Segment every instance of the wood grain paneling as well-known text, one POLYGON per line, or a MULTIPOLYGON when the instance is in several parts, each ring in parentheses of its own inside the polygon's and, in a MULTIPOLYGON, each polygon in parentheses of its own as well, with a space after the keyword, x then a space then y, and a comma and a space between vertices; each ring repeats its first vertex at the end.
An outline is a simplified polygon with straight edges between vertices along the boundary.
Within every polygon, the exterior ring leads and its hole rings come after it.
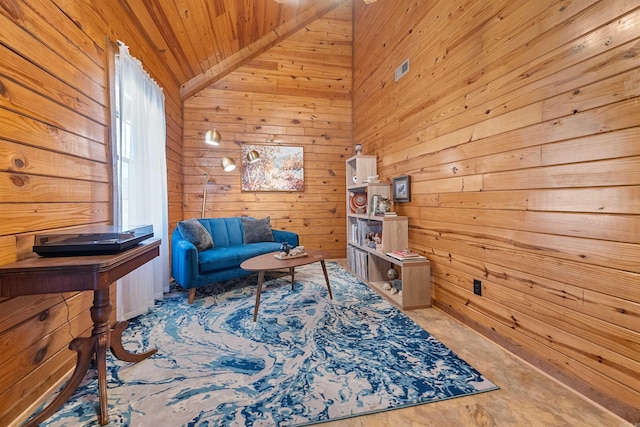
POLYGON ((354 3, 354 135, 366 154, 378 155, 381 179, 407 174, 412 177, 411 202, 396 205, 396 211, 409 217, 411 247, 428 255, 432 265, 435 305, 443 308, 596 401, 633 422, 640 422, 640 331, 638 324, 640 305, 640 256, 639 157, 640 116, 638 110, 640 63, 640 10, 637 3, 623 0, 556 1, 492 1, 471 0, 454 3, 442 0, 428 3, 404 1, 367 7, 354 3), (411 71, 398 82, 394 82, 393 70, 409 57, 411 71), (483 280, 482 296, 473 295, 473 279, 483 280))
MULTIPOLYGON (((639 422, 640 395, 638 345, 640 302, 639 237, 640 185, 638 181, 640 117, 637 113, 640 48, 638 2, 623 0, 458 1, 354 3, 353 20, 350 2, 335 0, 284 4, 237 0, 211 3, 126 0, 35 0, 27 2, 0 2, 0 225, 0 262, 7 263, 31 255, 32 236, 39 231, 110 221, 106 39, 123 41, 165 90, 170 230, 181 219, 200 216, 204 174, 225 155, 238 161, 241 143, 265 143, 272 134, 278 143, 305 148, 305 191, 298 193, 241 193, 239 171, 214 174, 207 205, 208 216, 271 215, 273 226, 298 232, 304 245, 327 250, 333 257, 345 256, 344 160, 351 155, 354 139, 379 158, 378 172, 384 180, 407 173, 412 177, 412 201, 395 207, 410 218, 410 245, 431 258, 435 303, 630 421, 639 422), (214 126, 223 134, 223 144, 215 150, 202 146, 203 133, 214 126), (409 57, 411 71, 396 84, 393 70, 409 57), (483 279, 483 297, 473 295, 472 279, 483 279), (321 20, 313 19, 344 2, 321 20)), ((71 337, 88 332, 84 295, 64 294, 68 307, 58 295, 0 299, 0 345, 16 343, 15 334, 32 324, 27 339, 0 360, 1 425, 21 418, 72 367, 75 356, 65 347, 71 337)))
MULTIPOLYGON (((179 94, 179 84, 163 56, 154 46, 119 0, 92 2, 77 0, 36 0, 27 2, 0 1, 0 160, 0 262, 7 263, 32 255, 33 235, 38 232, 83 225, 109 223, 111 218, 108 79, 107 74, 106 40, 122 40, 164 89, 167 121, 167 145, 170 227, 182 218, 182 106, 179 94)), ((92 294, 61 294, 0 299, 0 425, 8 425, 29 415, 36 405, 69 371, 75 363, 75 353, 67 348, 73 337, 90 334, 91 321, 88 310, 92 294)))
POLYGON ((302 245, 327 251, 331 257, 345 257, 345 238, 344 161, 352 153, 351 72, 351 6, 344 5, 329 13, 184 102, 184 218, 200 217, 204 179, 208 169, 214 164, 213 184, 208 186, 206 216, 217 217, 244 215, 259 217, 271 216, 272 227, 298 232, 302 245), (265 144, 272 135, 276 144, 300 146, 304 149, 305 187, 303 192, 241 192, 240 187, 241 170, 239 154, 243 143, 265 144), (216 128, 223 137, 220 147, 210 148, 203 143, 203 135, 209 128, 216 128), (224 173, 219 166, 221 157, 233 157, 239 167, 231 173, 224 173))
MULTIPOLYGON (((280 22, 273 20, 274 12, 281 13, 285 7, 290 13, 296 5, 284 5, 278 4, 274 9, 274 3, 266 2, 255 3, 266 7, 259 8, 263 12, 254 17, 252 7, 246 7, 241 0, 229 0, 225 5, 231 8, 237 7, 241 15, 230 13, 226 16, 219 16, 214 19, 218 24, 215 34, 217 41, 213 49, 222 50, 222 59, 217 53, 218 59, 212 62, 212 58, 208 59, 209 67, 203 67, 203 72, 198 74, 182 85, 181 94, 183 99, 189 98, 227 75, 277 44, 281 39, 285 39, 333 9, 348 1, 344 0, 319 0, 312 2, 300 2, 295 16, 280 22), (234 31, 233 24, 238 27, 240 31, 234 31), (254 25, 265 21, 266 25, 254 25), (243 36, 249 33, 250 39, 243 36)), ((195 36, 199 29, 192 27, 189 32, 195 36)), ((189 44, 182 43, 179 47, 184 50, 189 44)), ((204 46, 204 50, 211 51, 211 46, 204 46)), ((299 46, 301 52, 305 47, 303 42, 299 46)), ((324 47, 315 45, 315 49, 320 50, 324 47)), ((204 14, 201 18, 207 19, 209 14, 204 14)), ((198 2, 193 0, 194 6, 198 2)))

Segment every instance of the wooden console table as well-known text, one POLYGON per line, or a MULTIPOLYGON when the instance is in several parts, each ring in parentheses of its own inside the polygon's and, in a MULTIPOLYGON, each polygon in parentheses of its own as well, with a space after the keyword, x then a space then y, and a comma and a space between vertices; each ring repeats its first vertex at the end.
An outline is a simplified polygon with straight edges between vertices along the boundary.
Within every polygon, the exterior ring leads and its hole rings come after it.
POLYGON ((0 297, 5 297, 78 291, 93 291, 94 295, 91 311, 93 326, 91 337, 79 337, 72 340, 68 348, 77 352, 76 367, 68 382, 51 403, 28 422, 25 426, 38 426, 63 405, 77 388, 88 370, 92 359, 95 354, 98 376, 100 411, 99 418, 101 425, 106 425, 108 420, 106 374, 106 350, 109 346, 115 357, 128 362, 140 362, 155 353, 156 349, 138 354, 129 353, 122 345, 122 332, 127 326, 127 322, 118 322, 112 329, 109 324, 112 307, 109 295, 109 288, 111 284, 159 255, 160 238, 152 238, 144 241, 132 248, 116 254, 63 257, 33 257, 14 263, 0 266, 0 297))

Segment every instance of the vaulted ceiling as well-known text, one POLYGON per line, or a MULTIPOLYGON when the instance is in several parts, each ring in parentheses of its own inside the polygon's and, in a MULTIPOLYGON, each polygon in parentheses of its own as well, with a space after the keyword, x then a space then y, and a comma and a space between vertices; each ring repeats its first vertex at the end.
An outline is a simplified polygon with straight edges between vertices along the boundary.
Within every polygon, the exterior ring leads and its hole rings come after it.
POLYGON ((175 79, 181 86, 181 98, 185 99, 211 84, 321 16, 348 0, 162 0, 120 0, 140 24, 142 30, 157 50, 174 59, 175 63, 172 69, 175 79))

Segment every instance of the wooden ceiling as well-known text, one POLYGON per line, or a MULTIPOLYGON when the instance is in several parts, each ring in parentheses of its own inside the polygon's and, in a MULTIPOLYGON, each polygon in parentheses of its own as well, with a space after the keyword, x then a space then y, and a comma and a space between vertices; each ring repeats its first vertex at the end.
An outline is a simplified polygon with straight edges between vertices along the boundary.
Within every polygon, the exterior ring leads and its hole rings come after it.
POLYGON ((211 84, 305 26, 348 0, 147 0, 120 0, 140 24, 142 31, 158 50, 176 64, 169 64, 177 83, 181 85, 181 98, 186 99, 211 84))

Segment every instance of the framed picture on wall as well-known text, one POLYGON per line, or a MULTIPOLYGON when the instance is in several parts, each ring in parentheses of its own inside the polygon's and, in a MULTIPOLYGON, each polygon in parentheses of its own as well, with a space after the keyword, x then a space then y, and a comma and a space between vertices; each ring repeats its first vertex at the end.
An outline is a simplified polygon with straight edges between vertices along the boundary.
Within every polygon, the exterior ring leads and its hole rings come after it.
POLYGON ((410 176, 401 176, 393 178, 392 182, 393 202, 410 202, 410 176))
POLYGON ((304 168, 303 147, 299 147, 279 145, 258 145, 242 144, 242 182, 241 191, 259 192, 264 191, 272 192, 279 191, 304 191, 304 168), (253 150, 259 154, 259 161, 249 161, 248 156, 253 150))

